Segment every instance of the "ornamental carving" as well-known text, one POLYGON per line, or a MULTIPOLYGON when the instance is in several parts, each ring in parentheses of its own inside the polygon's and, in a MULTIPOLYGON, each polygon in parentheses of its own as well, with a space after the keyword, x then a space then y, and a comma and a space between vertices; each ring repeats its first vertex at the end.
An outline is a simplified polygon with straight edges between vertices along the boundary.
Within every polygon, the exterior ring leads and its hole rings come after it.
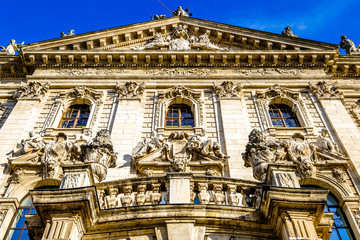
POLYGON ((266 68, 262 69, 234 69, 233 72, 240 75, 251 76, 257 76, 255 75, 264 76, 283 76, 281 75, 288 76, 297 76, 302 74, 305 73, 305 70, 293 69, 288 69, 270 68, 266 68))
POLYGON ((138 84, 138 83, 133 81, 129 81, 124 84, 122 84, 119 82, 117 82, 116 86, 116 90, 120 98, 140 98, 142 95, 145 89, 145 82, 138 84))
POLYGON ((132 156, 134 160, 137 171, 142 175, 150 176, 170 171, 175 172, 192 172, 193 168, 205 175, 220 176, 223 169, 223 165, 226 158, 229 158, 222 153, 220 145, 216 142, 204 136, 197 135, 189 136, 186 132, 180 131, 174 131, 166 139, 161 136, 158 136, 154 133, 150 138, 146 138, 137 144, 133 151, 132 156))
POLYGON ((215 82, 213 83, 213 87, 216 94, 221 98, 238 98, 240 97, 240 93, 242 89, 242 88, 241 84, 235 84, 231 81, 225 81, 220 84, 219 84, 215 82))
POLYGON ((84 134, 76 134, 75 140, 68 140, 66 133, 58 133, 54 139, 48 142, 44 140, 41 136, 32 132, 29 133, 29 138, 25 139, 21 141, 22 146, 18 151, 14 151, 13 156, 9 160, 11 167, 14 169, 13 180, 18 183, 20 178, 23 174, 24 168, 18 168, 18 162, 22 167, 24 162, 28 162, 27 165, 29 166, 42 168, 43 178, 59 178, 61 175, 61 167, 71 165, 81 165, 86 164, 90 165, 95 178, 99 181, 104 180, 107 174, 107 168, 115 166, 117 156, 115 154, 108 130, 102 129, 93 138, 84 134))
POLYGON ((92 89, 86 88, 88 87, 77 86, 71 91, 66 94, 65 98, 75 98, 73 99, 79 98, 83 99, 87 98, 96 99, 96 92, 92 89))
POLYGON ((38 98, 42 97, 48 90, 50 85, 49 81, 43 84, 37 81, 29 81, 27 82, 21 82, 19 87, 17 91, 13 94, 13 98, 15 99, 26 98, 38 98))
POLYGON ((346 177, 347 175, 344 169, 345 168, 339 167, 335 168, 332 171, 333 176, 338 182, 343 183, 346 181, 346 177))
POLYGON ((183 68, 175 68, 169 69, 163 68, 165 69, 155 69, 145 70, 145 73, 149 75, 158 76, 188 76, 192 75, 199 76, 207 76, 211 74, 216 73, 217 71, 213 69, 205 69, 195 68, 191 69, 183 68))
POLYGON ((358 226, 359 228, 360 226, 360 209, 354 209, 356 210, 352 210, 352 212, 354 216, 356 223, 358 226))
POLYGON ((333 83, 327 83, 324 81, 319 81, 319 82, 315 84, 311 82, 309 82, 309 87, 312 92, 318 97, 334 97, 341 98, 343 97, 343 93, 340 90, 337 82, 333 83))
POLYGON ((0 210, 0 227, 1 227, 5 218, 8 211, 9 210, 7 210, 3 209, 5 210, 0 210))
POLYGON ((171 34, 164 36, 159 32, 155 33, 155 37, 143 45, 131 47, 130 50, 170 50, 179 51, 200 50, 228 50, 228 48, 217 45, 212 43, 207 33, 197 36, 193 34, 188 31, 188 27, 180 24, 174 30, 171 34))
POLYGON ((61 76, 104 76, 102 75, 108 76, 112 76, 115 74, 120 74, 124 73, 124 70, 118 69, 98 69, 88 68, 90 69, 84 68, 86 69, 60 69, 57 73, 56 71, 56 75, 61 76))
POLYGON ((246 150, 243 156, 245 163, 245 167, 253 167, 253 174, 254 178, 260 181, 264 181, 266 176, 268 166, 270 163, 285 164, 295 164, 297 167, 297 174, 301 179, 311 176, 313 173, 315 162, 322 162, 328 160, 345 160, 344 156, 342 156, 340 152, 336 151, 334 144, 330 139, 324 136, 324 131, 320 134, 315 142, 308 142, 303 134, 297 133, 293 134, 288 140, 280 140, 269 136, 265 136, 261 131, 254 129, 249 135, 249 141, 246 146, 246 150))
POLYGON ((279 98, 281 98, 288 97, 293 99, 296 100, 299 98, 299 93, 283 87, 277 84, 275 84, 266 90, 262 92, 257 92, 257 97, 260 99, 279 98))
POLYGON ((62 189, 66 189, 73 188, 82 187, 82 183, 84 182, 86 175, 85 173, 77 173, 75 174, 68 174, 64 177, 65 179, 63 180, 64 184, 63 183, 62 189))
POLYGON ((360 124, 360 99, 356 101, 353 105, 353 106, 350 107, 350 111, 355 117, 356 121, 360 124))

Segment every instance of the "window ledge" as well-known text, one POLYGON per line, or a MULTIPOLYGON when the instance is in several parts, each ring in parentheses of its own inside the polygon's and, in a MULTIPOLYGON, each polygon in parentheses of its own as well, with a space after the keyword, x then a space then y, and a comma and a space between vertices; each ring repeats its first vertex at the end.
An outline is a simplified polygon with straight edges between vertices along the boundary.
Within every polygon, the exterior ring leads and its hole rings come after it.
POLYGON ((46 128, 43 132, 44 136, 48 137, 51 136, 55 136, 59 133, 62 132, 66 134, 71 136, 75 136, 75 134, 79 133, 83 133, 86 135, 91 135, 91 128, 46 128))
POLYGON ((307 136, 311 135, 312 137, 314 134, 314 128, 312 127, 269 127, 268 129, 269 135, 274 137, 281 138, 288 138, 295 133, 299 133, 300 132, 307 136))

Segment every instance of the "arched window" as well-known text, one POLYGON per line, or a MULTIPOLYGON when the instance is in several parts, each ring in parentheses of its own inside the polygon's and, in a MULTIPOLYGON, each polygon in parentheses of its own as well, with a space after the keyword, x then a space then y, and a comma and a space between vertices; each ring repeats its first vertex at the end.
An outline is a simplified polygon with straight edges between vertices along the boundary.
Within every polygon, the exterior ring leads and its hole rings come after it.
POLYGON ((290 107, 284 104, 271 104, 269 107, 269 112, 273 127, 300 127, 300 125, 295 113, 294 113, 290 107))
POLYGON ((194 119, 192 111, 190 106, 183 104, 172 104, 174 105, 170 105, 167 111, 166 116, 166 127, 171 128, 190 128, 194 127, 194 119))
POLYGON ((327 200, 325 211, 326 212, 332 212, 334 213, 333 217, 334 223, 332 227, 332 231, 331 235, 329 239, 332 240, 351 240, 355 239, 348 222, 344 214, 344 213, 340 207, 337 199, 330 193, 329 194, 327 200))
POLYGON ((90 106, 86 104, 76 104, 70 106, 63 115, 59 125, 59 128, 82 128, 86 127, 89 118, 90 112, 90 106))
POLYGON ((29 239, 28 232, 27 228, 25 224, 25 215, 28 214, 36 214, 36 212, 30 196, 27 196, 21 203, 13 220, 12 223, 11 227, 10 227, 7 235, 6 240, 25 240, 29 239))

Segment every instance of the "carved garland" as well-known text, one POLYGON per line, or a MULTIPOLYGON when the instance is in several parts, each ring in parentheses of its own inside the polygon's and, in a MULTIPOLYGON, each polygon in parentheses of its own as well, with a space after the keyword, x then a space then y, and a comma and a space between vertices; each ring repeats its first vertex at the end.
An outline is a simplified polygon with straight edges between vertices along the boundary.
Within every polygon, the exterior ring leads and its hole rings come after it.
POLYGON ((187 101, 191 107, 195 117, 194 119, 195 121, 194 127, 202 127, 204 124, 204 117, 203 102, 201 98, 201 92, 197 92, 191 89, 185 87, 181 85, 179 85, 159 94, 159 98, 156 105, 155 126, 160 127, 164 127, 165 125, 164 121, 165 117, 165 112, 169 105, 177 101, 187 101))

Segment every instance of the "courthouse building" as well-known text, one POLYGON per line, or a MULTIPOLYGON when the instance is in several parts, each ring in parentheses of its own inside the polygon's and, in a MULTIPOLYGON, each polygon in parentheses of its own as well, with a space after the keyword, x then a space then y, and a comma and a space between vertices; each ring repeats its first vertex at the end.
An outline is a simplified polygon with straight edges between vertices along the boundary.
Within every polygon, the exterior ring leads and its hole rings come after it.
POLYGON ((340 56, 339 46, 296 37, 287 27, 281 35, 188 17, 186 11, 178 9, 171 18, 156 17, 151 21, 75 35, 71 31, 60 38, 22 45, 13 41, 0 52, 0 239, 58 240, 62 239, 161 240, 320 239, 360 239, 360 90, 360 55, 353 43, 344 37, 341 45, 349 54, 340 56))

